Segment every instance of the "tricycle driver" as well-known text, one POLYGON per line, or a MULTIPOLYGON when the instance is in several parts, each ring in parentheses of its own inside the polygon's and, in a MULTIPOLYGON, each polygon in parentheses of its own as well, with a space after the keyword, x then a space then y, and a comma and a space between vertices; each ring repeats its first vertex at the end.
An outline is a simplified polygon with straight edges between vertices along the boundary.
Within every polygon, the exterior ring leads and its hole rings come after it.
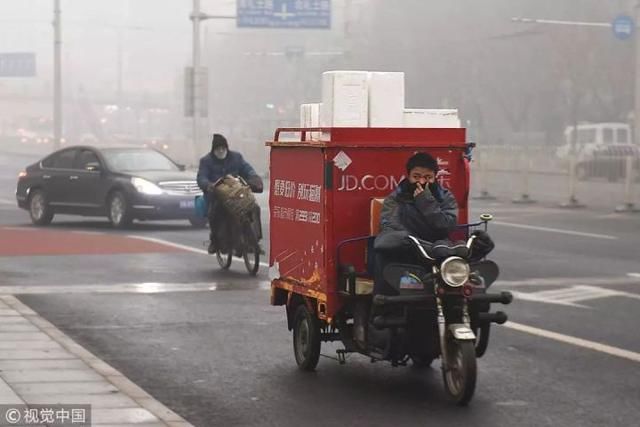
MULTIPOLYGON (((387 264, 397 262, 408 264, 417 263, 415 251, 407 245, 407 236, 412 235, 430 242, 447 239, 450 232, 455 229, 457 224, 458 208, 454 195, 448 190, 439 185, 436 179, 438 170, 438 161, 428 153, 420 152, 411 155, 406 164, 407 176, 390 195, 385 198, 380 216, 380 232, 375 240, 374 247, 375 251, 374 284, 373 294, 393 295, 397 293, 385 280, 382 273, 387 264)), ((356 307, 355 320, 355 339, 360 343, 365 342, 365 329, 369 315, 368 305, 360 304, 356 307)), ((375 327, 369 327, 371 343, 384 342, 384 337, 376 338, 375 327)), ((387 331, 376 331, 382 333, 387 331)))

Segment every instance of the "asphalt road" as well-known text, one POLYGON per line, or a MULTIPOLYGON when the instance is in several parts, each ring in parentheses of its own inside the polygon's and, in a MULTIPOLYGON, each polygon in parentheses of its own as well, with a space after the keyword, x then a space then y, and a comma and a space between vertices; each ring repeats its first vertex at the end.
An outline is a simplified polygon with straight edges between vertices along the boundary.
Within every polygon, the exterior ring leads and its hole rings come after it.
POLYGON ((12 200, 16 174, 31 157, 0 155, 0 227, 17 227, 27 233, 56 233, 97 232, 96 239, 131 236, 159 239, 192 249, 151 244, 129 254, 113 250, 86 256, 81 245, 63 254, 11 255, 12 248, 0 258, 0 292, 17 294, 23 302, 196 426, 316 426, 338 425, 361 426, 465 425, 488 426, 634 426, 640 418, 640 309, 640 215, 612 213, 608 210, 565 210, 541 203, 529 206, 500 202, 473 201, 473 215, 488 211, 496 217, 489 230, 498 246, 492 256, 503 272, 495 288, 516 291, 516 301, 506 308, 512 323, 493 329, 490 350, 479 362, 479 376, 475 399, 468 408, 453 407, 445 398, 438 362, 430 369, 394 368, 353 354, 344 367, 333 360, 337 345, 325 345, 318 371, 309 375, 297 371, 283 308, 269 306, 267 268, 262 268, 257 278, 250 278, 239 261, 230 272, 220 272, 210 256, 202 253, 206 233, 179 222, 141 224, 125 232, 112 231, 105 221, 60 217, 45 231, 29 226, 27 213, 14 208, 12 200))

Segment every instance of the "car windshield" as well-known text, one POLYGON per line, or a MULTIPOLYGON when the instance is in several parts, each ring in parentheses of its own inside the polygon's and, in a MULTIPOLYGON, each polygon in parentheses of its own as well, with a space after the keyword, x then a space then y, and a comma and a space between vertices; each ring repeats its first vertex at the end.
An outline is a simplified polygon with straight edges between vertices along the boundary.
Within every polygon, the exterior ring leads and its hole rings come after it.
POLYGON ((143 171, 175 171, 179 170, 178 166, 162 154, 152 150, 134 149, 109 149, 102 152, 110 169, 116 171, 122 172, 143 171))

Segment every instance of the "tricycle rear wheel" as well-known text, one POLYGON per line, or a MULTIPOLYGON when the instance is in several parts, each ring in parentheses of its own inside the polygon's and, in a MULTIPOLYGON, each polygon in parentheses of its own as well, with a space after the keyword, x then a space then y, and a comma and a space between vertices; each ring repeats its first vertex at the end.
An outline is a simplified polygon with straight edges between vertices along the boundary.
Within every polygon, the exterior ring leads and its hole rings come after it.
POLYGON ((296 310, 294 319, 293 334, 293 342, 294 352, 297 364, 300 370, 305 371, 314 371, 319 361, 321 343, 320 338, 320 327, 319 322, 315 314, 309 310, 305 304, 300 304, 296 310))

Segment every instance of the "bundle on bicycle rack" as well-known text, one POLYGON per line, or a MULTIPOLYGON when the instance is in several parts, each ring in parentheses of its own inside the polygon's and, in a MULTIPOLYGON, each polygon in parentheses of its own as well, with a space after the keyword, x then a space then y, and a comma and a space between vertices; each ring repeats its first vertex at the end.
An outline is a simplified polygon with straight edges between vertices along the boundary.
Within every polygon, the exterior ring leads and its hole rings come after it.
POLYGON ((249 185, 241 178, 230 176, 225 176, 216 183, 214 193, 216 197, 220 202, 227 213, 236 218, 244 218, 253 210, 256 204, 255 198, 249 185))

